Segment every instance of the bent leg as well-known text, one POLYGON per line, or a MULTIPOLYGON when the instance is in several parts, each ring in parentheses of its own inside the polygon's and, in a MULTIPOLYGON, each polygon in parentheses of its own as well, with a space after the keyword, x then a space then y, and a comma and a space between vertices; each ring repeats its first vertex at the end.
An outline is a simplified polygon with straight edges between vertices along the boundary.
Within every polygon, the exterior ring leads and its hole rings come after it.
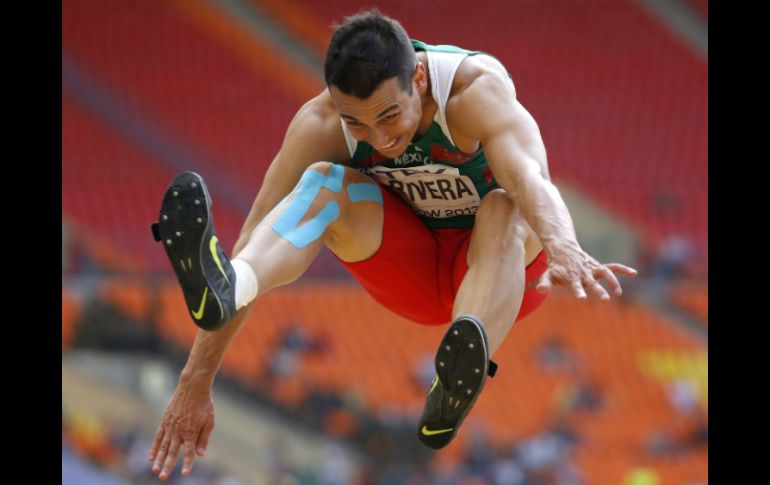
POLYGON ((499 189, 489 193, 482 201, 477 216, 467 255, 468 269, 457 292, 453 308, 453 319, 464 314, 474 315, 483 322, 488 337, 490 356, 498 349, 519 314, 525 289, 525 266, 534 260, 542 249, 538 239, 523 217, 513 201, 503 190, 499 189))
MULTIPOLYGON (((489 358, 499 347, 519 313, 525 291, 526 264, 534 260, 541 251, 539 242, 513 202, 503 190, 499 189, 487 194, 481 202, 467 252, 461 250, 458 257, 466 257, 468 267, 457 291, 452 309, 453 322, 439 345, 435 359, 436 377, 429 391, 423 412, 418 423, 418 439, 427 446, 436 449, 442 448, 451 442, 459 431, 460 426, 471 410, 484 387, 487 375, 494 375, 496 368, 489 358)), ((455 271, 464 269, 461 261, 455 261, 455 271)))
POLYGON ((253 231, 247 244, 234 258, 247 262, 255 272, 259 286, 258 296, 273 288, 291 283, 303 274, 318 255, 325 244, 343 261, 356 261, 366 259, 375 253, 380 246, 382 229, 383 213, 379 189, 371 179, 357 171, 327 162, 317 162, 309 167, 294 190, 267 215, 253 231))

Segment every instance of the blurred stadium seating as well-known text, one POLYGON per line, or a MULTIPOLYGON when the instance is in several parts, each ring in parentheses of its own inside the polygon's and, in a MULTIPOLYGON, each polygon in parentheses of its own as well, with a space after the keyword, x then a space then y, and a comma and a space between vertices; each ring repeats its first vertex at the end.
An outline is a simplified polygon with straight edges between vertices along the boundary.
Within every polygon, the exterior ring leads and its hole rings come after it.
POLYGON ((670 298, 675 305, 688 312, 698 319, 696 320, 704 325, 708 326, 708 286, 707 282, 694 281, 688 281, 672 285, 670 298))
MULTIPOLYGON (((518 324, 496 357, 502 371, 490 382, 458 440, 441 453, 419 455, 429 476, 473 477, 477 435, 486 436, 497 464, 512 457, 530 473, 557 473, 559 466, 525 465, 528 451, 554 434, 566 433, 575 438, 560 463, 575 465, 586 484, 622 483, 637 466, 655 471, 661 484, 707 483, 707 332, 708 320, 707 61, 631 0, 491 1, 471 5, 460 0, 411 2, 399 0, 379 3, 383 12, 400 20, 412 36, 432 44, 452 44, 493 53, 509 68, 521 99, 542 129, 554 181, 567 183, 635 229, 649 253, 641 276, 653 276, 672 240, 684 240, 690 249, 682 266, 666 273, 664 302, 632 297, 646 285, 616 303, 580 302, 557 292, 539 311, 518 324), (702 324, 703 333, 683 328, 663 307, 671 302, 702 324)), ((196 334, 163 253, 150 236, 149 225, 157 216, 159 197, 176 172, 192 169, 205 177, 214 198, 214 217, 225 248, 231 247, 288 123, 301 104, 323 88, 319 67, 334 23, 362 6, 351 0, 172 0, 168 2, 69 0, 62 7, 62 216, 69 226, 62 292, 62 351, 75 352, 84 310, 94 299, 107 304, 166 344, 186 354, 196 334), (272 36, 254 27, 253 19, 267 20, 318 60, 316 70, 302 63, 272 36), (75 291, 69 282, 96 275, 96 285, 75 291)), ((441 328, 414 325, 378 306, 326 254, 300 283, 265 295, 225 356, 222 373, 298 416, 330 394, 339 400, 316 417, 318 431, 359 443, 370 451, 372 419, 380 431, 400 437, 398 424, 409 430, 422 408, 426 386, 420 370, 443 333, 441 328)), ((707 22, 709 8, 704 0, 685 2, 707 22)), ((395 441, 407 451, 418 445, 412 433, 395 441)), ((372 460, 377 474, 393 465, 372 460)))

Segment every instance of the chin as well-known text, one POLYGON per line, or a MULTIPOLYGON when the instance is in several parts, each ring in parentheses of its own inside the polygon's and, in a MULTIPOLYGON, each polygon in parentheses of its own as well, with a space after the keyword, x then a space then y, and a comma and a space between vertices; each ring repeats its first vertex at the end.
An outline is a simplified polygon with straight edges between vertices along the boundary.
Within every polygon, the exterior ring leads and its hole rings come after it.
POLYGON ((393 158, 397 158, 401 156, 406 153, 407 150, 405 149, 408 147, 405 147, 397 152, 397 154, 393 155, 392 159, 393 158))

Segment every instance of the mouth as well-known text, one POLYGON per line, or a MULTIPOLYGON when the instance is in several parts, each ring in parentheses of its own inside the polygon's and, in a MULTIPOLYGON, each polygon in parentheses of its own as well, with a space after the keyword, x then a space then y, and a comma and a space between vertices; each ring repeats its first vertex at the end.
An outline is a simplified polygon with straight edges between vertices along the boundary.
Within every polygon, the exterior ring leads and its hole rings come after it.
POLYGON ((386 151, 391 150, 398 145, 401 140, 401 136, 398 136, 387 145, 384 146, 379 149, 381 151, 386 151))

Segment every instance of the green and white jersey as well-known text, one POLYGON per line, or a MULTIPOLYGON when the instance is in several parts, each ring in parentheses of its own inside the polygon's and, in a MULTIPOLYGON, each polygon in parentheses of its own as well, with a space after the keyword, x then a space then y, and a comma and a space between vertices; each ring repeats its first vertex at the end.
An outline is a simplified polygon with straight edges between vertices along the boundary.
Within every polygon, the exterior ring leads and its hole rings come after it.
POLYGON ((368 143, 358 141, 351 135, 342 120, 342 127, 351 157, 350 165, 375 178, 407 202, 429 228, 469 228, 473 226, 481 199, 491 190, 499 188, 487 164, 482 145, 474 154, 463 153, 455 146, 447 125, 445 110, 457 68, 465 57, 480 54, 480 51, 471 51, 448 45, 431 46, 416 40, 412 40, 415 51, 426 51, 432 95, 438 106, 432 125, 420 139, 412 143, 402 155, 394 159, 387 158, 379 153, 368 143))

